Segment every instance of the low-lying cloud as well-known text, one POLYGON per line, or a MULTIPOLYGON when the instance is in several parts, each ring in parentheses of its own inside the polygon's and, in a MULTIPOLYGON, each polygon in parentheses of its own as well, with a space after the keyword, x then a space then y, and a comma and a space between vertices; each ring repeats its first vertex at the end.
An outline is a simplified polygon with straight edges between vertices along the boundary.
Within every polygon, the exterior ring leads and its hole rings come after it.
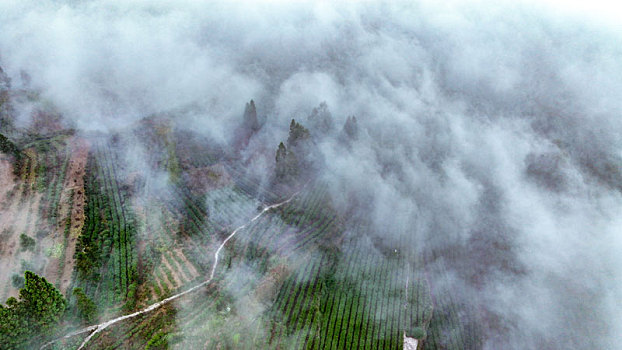
POLYGON ((267 122, 241 154, 262 171, 270 168, 278 142, 285 140, 292 117, 305 124, 313 109, 325 101, 335 123, 327 138, 312 129, 323 161, 321 175, 330 186, 337 209, 370 219, 387 245, 399 244, 404 231, 418 238, 417 252, 447 254, 448 276, 439 283, 489 316, 481 318, 485 331, 484 349, 508 349, 576 347, 617 348, 622 333, 621 232, 622 193, 622 66, 621 37, 606 27, 517 5, 401 3, 282 4, 241 2, 201 4, 190 1, 59 2, 9 1, 0 4, 0 64, 18 89, 27 85, 38 91, 81 131, 122 129, 151 114, 173 116, 177 128, 195 131, 224 144, 231 144, 246 102, 253 98, 267 122), (336 140, 347 117, 353 115, 358 119, 360 134, 348 147, 336 140))

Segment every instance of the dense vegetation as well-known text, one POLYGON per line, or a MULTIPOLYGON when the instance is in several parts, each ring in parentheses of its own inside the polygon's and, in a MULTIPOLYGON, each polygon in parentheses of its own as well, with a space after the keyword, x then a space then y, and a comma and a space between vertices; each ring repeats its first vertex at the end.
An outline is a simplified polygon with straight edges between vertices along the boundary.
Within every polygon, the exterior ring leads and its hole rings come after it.
MULTIPOLYGON (((403 247, 389 247, 376 239, 364 217, 354 224, 332 207, 333 195, 324 183, 313 177, 315 144, 311 132, 332 131, 332 118, 324 103, 309 116, 311 130, 292 119, 287 139, 278 145, 270 183, 249 175, 240 161, 221 151, 206 149, 165 119, 144 121, 138 135, 152 150, 147 161, 152 170, 165 173, 165 187, 152 192, 139 175, 129 179, 119 152, 128 136, 120 133, 109 140, 93 136, 83 175, 84 187, 76 186, 75 170, 70 178, 75 149, 68 146, 66 133, 26 141, 20 182, 13 195, 35 208, 34 194, 42 195, 38 206, 40 235, 20 234, 20 249, 32 255, 43 251, 62 268, 68 260, 65 256, 75 241, 73 273, 67 282, 57 276, 57 286, 66 285, 67 302, 54 286, 28 271, 25 279, 15 273, 10 282, 16 288, 23 287, 19 301, 12 297, 2 309, 2 325, 8 348, 26 348, 55 333, 60 334, 142 308, 202 282, 211 271, 215 248, 233 229, 245 223, 268 204, 275 203, 299 191, 291 202, 246 225, 224 248, 214 282, 188 299, 189 304, 162 307, 159 311, 121 322, 92 339, 93 348, 275 348, 341 349, 346 348, 401 348, 404 334, 424 340, 428 348, 459 349, 478 347, 478 330, 468 310, 454 302, 452 294, 446 290, 435 295, 434 286, 429 283, 423 258, 403 247), (51 248, 47 230, 61 233, 51 248), (39 298, 51 303, 52 307, 31 306, 39 298), (73 214, 83 209, 84 221, 73 214), (135 196, 144 196, 137 206, 135 196)), ((246 107, 242 123, 250 138, 263 127, 253 100, 246 107)), ((358 137, 356 118, 349 116, 339 136, 348 148, 358 137)), ((81 342, 78 337, 53 344, 57 349, 76 348, 81 342)), ((404 242, 405 247, 417 245, 410 235, 412 241, 404 242)))
POLYGON ((135 296, 137 273, 137 260, 135 248, 136 236, 133 216, 126 202, 127 192, 120 189, 113 160, 114 155, 105 147, 100 147, 94 152, 94 157, 90 157, 87 166, 87 177, 85 182, 87 201, 85 208, 85 222, 76 247, 76 260, 77 278, 74 286, 82 288, 85 294, 103 308, 133 300, 135 296))
POLYGON ((3 348, 28 348, 45 336, 52 334, 64 314, 67 304, 66 300, 58 290, 44 278, 26 270, 24 275, 25 283, 24 287, 20 290, 18 299, 12 297, 8 299, 5 306, 0 305, 0 342, 3 348))
POLYGON ((84 323, 89 324, 96 320, 95 319, 97 314, 97 307, 94 302, 90 299, 88 297, 81 288, 75 288, 72 293, 76 300, 76 307, 78 316, 84 323))
POLYGON ((19 170, 20 172, 23 157, 22 153, 16 145, 9 139, 4 135, 0 133, 0 152, 9 155, 13 157, 13 171, 15 175, 19 175, 19 170))
POLYGON ((21 154, 19 150, 15 144, 5 136, 1 134, 0 135, 0 152, 7 154, 12 155, 18 159, 21 158, 21 154))
POLYGON ((27 250, 31 251, 33 250, 36 243, 34 239, 26 234, 22 233, 21 235, 20 233, 20 246, 22 251, 27 251, 27 250))

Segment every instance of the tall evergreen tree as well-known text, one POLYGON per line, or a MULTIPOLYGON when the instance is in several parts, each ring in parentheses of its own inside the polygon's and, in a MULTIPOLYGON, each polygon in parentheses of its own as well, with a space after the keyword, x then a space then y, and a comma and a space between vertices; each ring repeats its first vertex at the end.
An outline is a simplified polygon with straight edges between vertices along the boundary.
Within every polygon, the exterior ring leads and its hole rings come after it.
POLYGON ((97 308, 95 304, 84 292, 81 288, 76 288, 73 290, 73 294, 76 298, 76 303, 78 315, 85 323, 90 323, 94 321, 97 313, 97 308))
POLYGON ((39 331, 45 332, 54 325, 59 322, 64 313, 67 303, 63 295, 50 283, 43 277, 37 275, 30 271, 25 271, 25 287, 21 289, 19 295, 20 301, 23 305, 30 321, 31 326, 39 329, 39 331))
POLYGON ((50 283, 44 278, 37 275, 30 271, 25 271, 24 287, 19 291, 19 300, 12 297, 8 299, 5 306, 0 305, 0 344, 4 348, 12 349, 31 348, 39 335, 49 335, 65 313, 67 303, 62 294, 50 283))
POLYGON ((359 133, 357 121, 355 116, 349 116, 346 121, 343 128, 343 131, 348 138, 354 140, 358 139, 358 133, 359 133))
POLYGON ((294 153, 291 149, 288 150, 285 145, 281 142, 277 150, 276 155, 276 176, 279 181, 284 182, 289 182, 297 177, 299 172, 299 167, 298 160, 294 153))
POLYGON ((314 108, 312 112, 308 117, 309 126, 314 130, 318 131, 323 134, 328 133, 333 127, 333 122, 332 115, 328 109, 326 102, 322 102, 318 107, 314 108))
POLYGON ((293 118, 290 125, 289 137, 288 135, 287 146, 290 148, 296 147, 301 142, 310 138, 310 134, 308 130, 303 126, 297 122, 293 118))
POLYGON ((255 131, 259 130, 260 127, 257 115, 255 103, 252 99, 250 102, 246 104, 245 108, 244 117, 244 122, 245 126, 249 128, 250 130, 255 131))

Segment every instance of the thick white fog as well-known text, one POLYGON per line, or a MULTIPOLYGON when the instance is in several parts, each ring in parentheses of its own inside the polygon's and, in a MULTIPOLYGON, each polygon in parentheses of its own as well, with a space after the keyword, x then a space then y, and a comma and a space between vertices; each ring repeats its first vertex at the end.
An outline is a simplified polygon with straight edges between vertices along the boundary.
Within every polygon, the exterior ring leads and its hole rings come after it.
MULTIPOLYGON (((259 173, 271 169, 277 144, 286 138, 290 119, 295 118, 307 126, 309 113, 324 101, 334 122, 328 131, 310 127, 321 158, 320 176, 329 184, 337 208, 356 217, 370 218, 385 244, 399 246, 404 234, 417 236, 417 253, 452 253, 441 262, 451 271, 434 281, 438 288, 450 289, 463 302, 483 311, 484 349, 621 348, 622 335, 622 36, 609 19, 600 24, 596 13, 582 18, 579 11, 557 11, 555 6, 478 3, 387 2, 293 3, 224 2, 204 4, 192 1, 4 1, 0 3, 0 65, 11 79, 14 88, 32 87, 59 110, 68 124, 82 131, 122 129, 147 116, 160 113, 176 117, 176 126, 200 133, 224 145, 233 143, 233 129, 239 124, 246 102, 253 98, 266 124, 242 152, 259 173), (338 141, 347 117, 356 116, 360 134, 347 145, 338 141)), ((440 259, 430 258, 431 278, 440 259)))

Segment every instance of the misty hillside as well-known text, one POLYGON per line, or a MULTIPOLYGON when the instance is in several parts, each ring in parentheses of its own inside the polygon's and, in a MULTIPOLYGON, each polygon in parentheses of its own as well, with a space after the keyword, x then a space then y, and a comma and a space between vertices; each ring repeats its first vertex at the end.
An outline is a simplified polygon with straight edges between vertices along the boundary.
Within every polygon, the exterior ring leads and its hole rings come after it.
POLYGON ((622 349, 622 35, 609 21, 525 1, 500 5, 490 2, 340 2, 336 3, 145 1, 8 1, 0 4, 0 349, 582 349, 622 349))

